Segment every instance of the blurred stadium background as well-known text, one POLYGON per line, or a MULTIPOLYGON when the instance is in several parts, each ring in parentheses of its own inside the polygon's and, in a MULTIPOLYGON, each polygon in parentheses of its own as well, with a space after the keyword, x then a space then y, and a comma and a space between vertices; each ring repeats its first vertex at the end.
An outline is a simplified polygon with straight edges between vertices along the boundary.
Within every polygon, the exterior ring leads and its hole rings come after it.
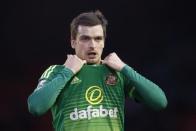
POLYGON ((51 117, 49 111, 46 115, 39 117, 34 117, 28 112, 27 105, 27 97, 37 85, 37 81, 41 74, 49 65, 56 64, 63 64, 66 58, 66 53, 74 53, 69 44, 70 32, 69 25, 73 17, 84 11, 99 9, 103 12, 109 22, 109 26, 107 32, 106 48, 103 57, 109 53, 115 51, 122 59, 136 70, 156 83, 165 91, 169 103, 167 109, 160 112, 153 111, 139 104, 126 99, 126 111, 125 126, 126 131, 196 131, 196 104, 195 100, 196 96, 195 80, 196 54, 195 11, 196 11, 193 0, 158 0, 108 1, 101 0, 94 1, 90 0, 80 1, 71 0, 73 1, 31 0, 13 0, 9 1, 2 1, 0 5, 1 15, 1 55, 1 93, 0 97, 1 103, 0 112, 0 131, 52 131, 51 117))

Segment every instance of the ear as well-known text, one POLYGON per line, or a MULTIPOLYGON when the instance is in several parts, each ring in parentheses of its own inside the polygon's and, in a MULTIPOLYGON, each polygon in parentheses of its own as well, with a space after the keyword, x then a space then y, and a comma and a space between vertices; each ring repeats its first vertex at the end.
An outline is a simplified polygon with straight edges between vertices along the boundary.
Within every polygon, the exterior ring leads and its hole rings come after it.
POLYGON ((71 46, 74 50, 75 49, 76 41, 77 40, 72 39, 71 42, 71 46))

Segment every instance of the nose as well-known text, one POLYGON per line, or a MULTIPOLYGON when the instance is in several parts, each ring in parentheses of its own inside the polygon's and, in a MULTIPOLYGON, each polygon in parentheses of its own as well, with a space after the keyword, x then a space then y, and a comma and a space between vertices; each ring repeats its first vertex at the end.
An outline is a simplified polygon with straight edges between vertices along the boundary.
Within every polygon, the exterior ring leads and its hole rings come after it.
POLYGON ((96 41, 93 39, 92 39, 89 44, 89 45, 91 48, 95 48, 96 46, 96 41))

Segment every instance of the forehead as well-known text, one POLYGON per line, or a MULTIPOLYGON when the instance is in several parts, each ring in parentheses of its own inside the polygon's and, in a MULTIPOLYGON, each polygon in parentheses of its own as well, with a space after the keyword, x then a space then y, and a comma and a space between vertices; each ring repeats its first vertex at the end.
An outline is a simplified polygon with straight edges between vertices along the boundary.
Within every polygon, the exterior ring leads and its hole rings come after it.
POLYGON ((77 32, 78 36, 80 36, 84 35, 93 37, 96 36, 103 36, 104 35, 102 25, 89 26, 85 26, 79 25, 78 28, 78 34, 77 32))

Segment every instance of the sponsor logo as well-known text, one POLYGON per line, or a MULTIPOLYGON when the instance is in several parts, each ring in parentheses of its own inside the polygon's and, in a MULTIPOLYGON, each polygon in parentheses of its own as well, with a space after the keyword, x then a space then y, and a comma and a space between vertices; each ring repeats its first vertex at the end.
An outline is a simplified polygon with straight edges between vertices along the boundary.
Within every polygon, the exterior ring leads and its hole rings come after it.
POLYGON ((82 81, 77 77, 75 76, 71 82, 71 84, 81 83, 80 82, 82 81))
POLYGON ((103 98, 103 91, 100 87, 96 86, 92 86, 90 87, 86 90, 85 97, 88 102, 93 105, 96 105, 102 102, 103 98))
POLYGON ((102 117, 102 118, 104 117, 117 118, 117 116, 118 108, 116 107, 109 109, 102 108, 104 107, 101 104, 98 109, 95 109, 91 107, 93 106, 89 106, 85 109, 83 110, 78 110, 78 108, 74 108, 74 111, 70 113, 70 119, 74 121, 75 120, 83 119, 87 119, 89 120, 93 118, 102 117))

